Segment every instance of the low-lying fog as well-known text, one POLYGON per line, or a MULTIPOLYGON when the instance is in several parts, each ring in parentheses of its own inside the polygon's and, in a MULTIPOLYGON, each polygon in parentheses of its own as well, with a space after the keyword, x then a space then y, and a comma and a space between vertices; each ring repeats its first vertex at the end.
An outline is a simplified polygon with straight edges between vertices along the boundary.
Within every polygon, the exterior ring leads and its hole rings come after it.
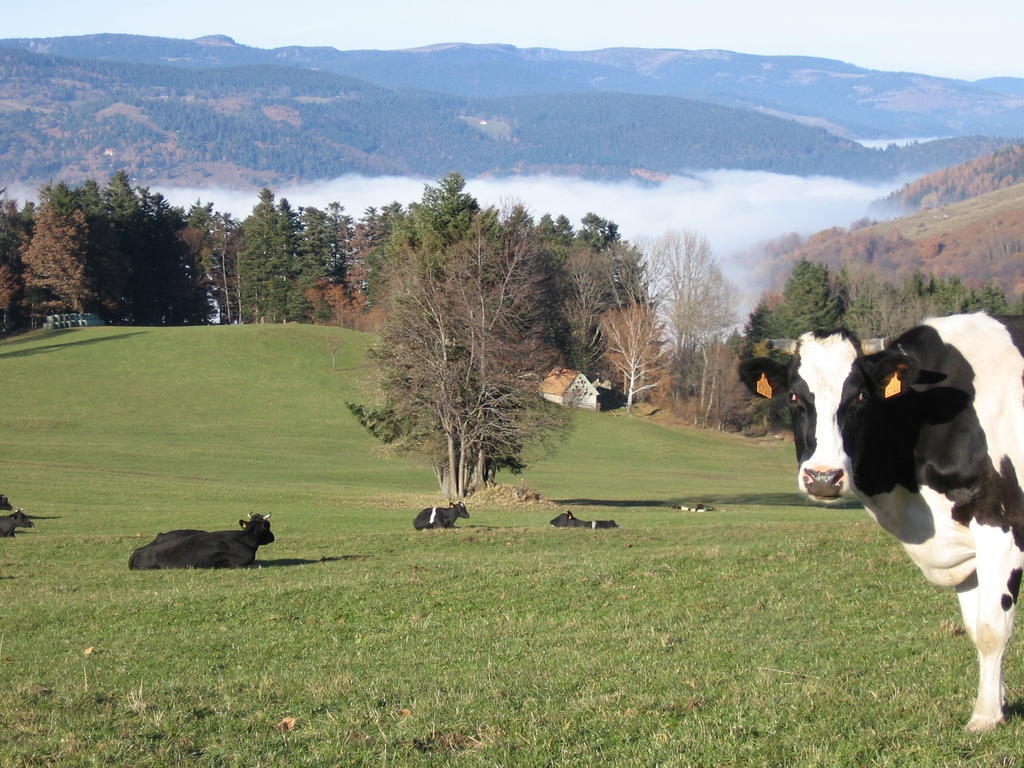
MULTIPOLYGON (((805 236, 832 226, 847 226, 867 215, 869 205, 899 187, 904 181, 868 184, 827 177, 799 177, 771 173, 724 170, 673 178, 656 185, 629 181, 603 182, 549 176, 471 179, 466 188, 483 206, 522 202, 537 219, 545 213, 568 216, 575 226, 586 213, 593 212, 616 223, 623 237, 634 242, 652 239, 669 230, 692 229, 706 236, 724 269, 748 297, 759 293, 767 286, 749 284, 742 269, 732 268, 730 256, 779 235, 795 232, 805 236)), ((338 201, 351 216, 359 218, 368 206, 381 207, 395 201, 406 205, 421 199, 425 185, 436 183, 437 179, 348 176, 328 181, 273 188, 278 199, 286 197, 293 206, 323 206, 338 201)), ((174 204, 187 207, 198 199, 243 220, 257 202, 258 190, 176 188, 152 186, 174 204)))
MULTIPOLYGON (((633 241, 652 239, 669 230, 692 229, 706 236, 726 271, 745 293, 759 293, 765 286, 749 285, 740 270, 730 269, 730 256, 770 238, 793 232, 807 235, 832 226, 847 226, 868 214, 868 206, 900 186, 903 181, 869 184, 828 177, 799 177, 771 173, 724 170, 673 178, 656 185, 633 182, 601 182, 559 177, 516 177, 467 180, 467 189, 483 206, 502 204, 521 201, 538 218, 545 213, 567 215, 575 226, 586 213, 593 212, 616 223, 625 239, 633 241)), ((274 188, 275 196, 287 198, 292 205, 323 207, 336 200, 356 219, 370 206, 381 207, 396 200, 404 205, 421 199, 425 185, 437 183, 435 179, 348 176, 328 181, 274 188)), ((246 192, 237 190, 156 188, 175 204, 187 206, 199 199, 239 218, 247 216, 255 205, 257 190, 246 192)))

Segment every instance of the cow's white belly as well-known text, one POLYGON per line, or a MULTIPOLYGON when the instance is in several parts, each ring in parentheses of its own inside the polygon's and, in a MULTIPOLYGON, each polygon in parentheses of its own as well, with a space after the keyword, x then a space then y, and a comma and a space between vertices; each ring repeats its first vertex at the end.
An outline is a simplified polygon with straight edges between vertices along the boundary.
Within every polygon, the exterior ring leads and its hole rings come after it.
POLYGON ((896 537, 901 543, 913 562, 919 567, 928 581, 939 586, 956 586, 968 579, 975 571, 976 544, 971 529, 952 520, 952 503, 945 496, 925 487, 915 495, 898 486, 892 493, 862 498, 869 513, 881 527, 896 537))

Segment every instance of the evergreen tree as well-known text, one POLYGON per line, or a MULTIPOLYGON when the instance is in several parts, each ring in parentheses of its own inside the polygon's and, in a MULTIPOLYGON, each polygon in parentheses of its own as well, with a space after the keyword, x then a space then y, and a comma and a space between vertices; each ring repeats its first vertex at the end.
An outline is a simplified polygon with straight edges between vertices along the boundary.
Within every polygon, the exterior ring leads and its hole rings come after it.
POLYGON ((995 315, 1009 314, 1010 306, 1004 291, 997 285, 993 283, 987 283, 978 289, 971 291, 965 311, 984 311, 995 315))
POLYGON ((244 242, 239 257, 239 284, 240 302, 244 320, 254 322, 278 322, 288 320, 288 296, 298 238, 298 221, 287 200, 276 205, 273 191, 264 187, 259 194, 259 199, 251 214, 242 224, 244 242))
POLYGON ((934 302, 936 314, 941 315, 947 315, 960 313, 966 311, 968 306, 970 297, 968 288, 964 285, 959 276, 954 275, 949 277, 935 280, 932 295, 934 302))
POLYGON ((33 226, 34 205, 30 203, 20 209, 15 201, 7 199, 5 194, 0 193, 0 309, 3 318, 0 324, 0 333, 9 333, 25 321, 19 310, 24 291, 22 255, 26 243, 30 240, 33 226))
POLYGON ((581 220, 581 226, 576 235, 576 241, 588 248, 599 251, 605 250, 620 241, 620 235, 616 224, 599 216, 595 213, 589 212, 581 220))
POLYGON ((768 306, 766 299, 762 297, 749 316, 744 328, 741 344, 738 349, 740 356, 744 358, 767 354, 767 340, 777 336, 775 312, 768 306))
POLYGON ((412 229, 411 234, 420 248, 430 252, 436 252, 463 239, 480 209, 477 200, 465 191, 465 180, 459 173, 451 173, 439 180, 436 186, 426 186, 421 202, 410 205, 412 229))
POLYGON ((783 301, 776 313, 780 334, 792 338, 810 330, 831 330, 837 328, 843 313, 842 303, 838 294, 833 290, 829 269, 823 264, 801 259, 794 267, 783 291, 783 301))

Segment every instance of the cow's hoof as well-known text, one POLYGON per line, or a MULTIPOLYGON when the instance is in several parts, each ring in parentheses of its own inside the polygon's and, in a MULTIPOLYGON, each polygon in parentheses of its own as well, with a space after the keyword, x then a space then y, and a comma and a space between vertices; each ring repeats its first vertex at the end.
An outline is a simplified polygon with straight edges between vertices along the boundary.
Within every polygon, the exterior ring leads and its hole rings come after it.
POLYGON ((966 731, 974 733, 981 733, 993 730, 1003 721, 1002 715, 995 717, 989 717, 974 714, 966 726, 966 731))

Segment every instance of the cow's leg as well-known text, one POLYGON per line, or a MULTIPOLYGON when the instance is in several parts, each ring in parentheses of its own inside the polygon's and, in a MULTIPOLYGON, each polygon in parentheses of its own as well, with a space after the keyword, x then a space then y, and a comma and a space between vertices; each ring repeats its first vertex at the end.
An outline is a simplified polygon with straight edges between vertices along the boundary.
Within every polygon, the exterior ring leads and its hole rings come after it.
POLYGON ((968 634, 978 651, 979 663, 979 686, 973 714, 967 726, 968 731, 979 732, 990 730, 1003 721, 1003 709, 1005 701, 1003 682, 1003 662, 1012 631, 1022 564, 1022 554, 1015 544, 1012 534, 992 526, 974 524, 972 527, 976 543, 977 575, 956 589, 968 634))

